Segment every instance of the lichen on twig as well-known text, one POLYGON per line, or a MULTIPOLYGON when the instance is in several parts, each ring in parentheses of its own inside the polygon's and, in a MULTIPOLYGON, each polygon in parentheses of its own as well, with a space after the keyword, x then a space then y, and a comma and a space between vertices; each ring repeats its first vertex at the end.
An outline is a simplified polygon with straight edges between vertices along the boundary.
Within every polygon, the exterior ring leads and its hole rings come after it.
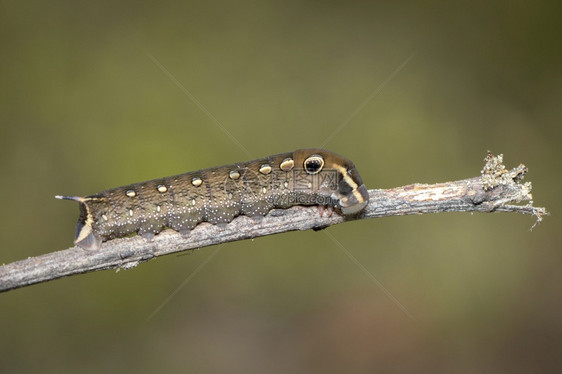
MULTIPOLYGON (((503 163, 503 153, 496 156, 494 156, 489 150, 486 157, 484 160, 486 162, 484 167, 481 171, 482 179, 482 183, 486 191, 491 189, 500 185, 507 185, 520 182, 528 170, 525 165, 521 164, 517 167, 511 170, 507 170, 503 163)), ((529 192, 532 188, 530 182, 526 182, 526 186, 529 192)))

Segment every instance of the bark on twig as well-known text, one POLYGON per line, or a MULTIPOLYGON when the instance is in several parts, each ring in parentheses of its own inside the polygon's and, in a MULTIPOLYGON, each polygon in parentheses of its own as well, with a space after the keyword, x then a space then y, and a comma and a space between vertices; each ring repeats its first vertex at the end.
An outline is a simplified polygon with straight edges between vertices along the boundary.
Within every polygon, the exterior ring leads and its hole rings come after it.
POLYGON ((187 237, 168 229, 149 241, 139 236, 112 240, 103 244, 100 250, 94 252, 75 247, 23 260, 0 266, 0 292, 80 273, 114 268, 127 269, 159 256, 212 245, 295 230, 322 229, 345 221, 401 215, 446 212, 512 212, 535 215, 538 224, 547 213, 545 209, 532 206, 531 183, 519 183, 528 170, 523 164, 509 171, 502 165, 502 155, 496 156, 489 154, 480 177, 438 184, 416 184, 384 190, 369 190, 370 198, 369 204, 360 215, 353 217, 343 217, 337 214, 320 216, 318 208, 298 206, 285 210, 273 210, 259 222, 245 216, 239 216, 224 228, 205 223, 199 224, 187 237), (527 205, 514 205, 527 200, 527 205))

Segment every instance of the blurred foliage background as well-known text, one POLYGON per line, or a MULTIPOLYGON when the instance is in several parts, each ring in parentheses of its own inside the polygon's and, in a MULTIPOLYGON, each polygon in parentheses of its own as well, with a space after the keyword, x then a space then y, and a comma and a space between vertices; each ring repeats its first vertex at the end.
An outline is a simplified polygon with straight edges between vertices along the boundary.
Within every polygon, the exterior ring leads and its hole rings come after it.
POLYGON ((54 200, 54 194, 84 195, 121 185, 250 158, 182 90, 180 83, 256 158, 300 148, 319 146, 344 123, 348 123, 325 146, 353 160, 369 188, 386 188, 418 182, 429 183, 478 176, 487 150, 504 154, 508 168, 525 162, 534 186, 535 206, 546 206, 553 214, 530 233, 534 218, 512 214, 446 214, 390 218, 357 222, 328 229, 415 317, 411 320, 322 232, 297 232, 223 245, 218 253, 211 247, 180 256, 168 256, 119 273, 107 271, 76 276, 0 294, 0 371, 4 373, 43 372, 188 372, 192 373, 439 372, 524 372, 561 370, 562 305, 560 164, 562 69, 560 7, 558 2, 496 1, 372 1, 187 1, 50 1, 0 1, 0 117, 2 264, 71 246, 78 210, 75 204, 54 200), (213 252, 214 256, 184 287, 178 288, 213 252))

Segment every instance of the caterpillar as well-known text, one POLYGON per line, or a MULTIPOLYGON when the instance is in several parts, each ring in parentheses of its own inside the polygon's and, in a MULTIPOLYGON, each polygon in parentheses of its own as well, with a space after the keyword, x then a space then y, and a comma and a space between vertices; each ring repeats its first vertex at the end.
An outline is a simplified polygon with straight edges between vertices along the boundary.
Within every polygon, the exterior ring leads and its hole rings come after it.
POLYGON ((317 205, 330 207, 342 215, 358 214, 367 205, 369 197, 366 187, 352 162, 338 154, 322 149, 300 149, 292 152, 274 155, 260 159, 191 172, 110 189, 85 197, 56 195, 58 199, 73 200, 79 203, 80 213, 75 233, 74 244, 88 250, 97 250, 104 241, 128 236, 136 233, 149 240, 163 230, 169 228, 186 235, 201 222, 224 226, 239 215, 262 217, 273 209, 284 209, 297 205, 317 205))

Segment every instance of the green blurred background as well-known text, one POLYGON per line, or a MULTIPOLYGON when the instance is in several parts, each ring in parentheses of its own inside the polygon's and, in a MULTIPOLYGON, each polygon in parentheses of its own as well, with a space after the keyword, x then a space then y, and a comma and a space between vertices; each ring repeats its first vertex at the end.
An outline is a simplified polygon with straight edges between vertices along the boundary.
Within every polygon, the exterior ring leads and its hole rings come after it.
POLYGON ((85 274, 0 294, 0 373, 57 372, 323 373, 328 372, 529 372, 562 370, 562 284, 560 170, 562 71, 560 2, 495 1, 357 2, 286 1, 130 2, 53 1, 0 1, 0 117, 2 264, 71 246, 78 210, 74 204, 53 199, 54 194, 91 194, 106 188, 250 158, 153 61, 161 63, 256 158, 300 148, 320 146, 341 124, 348 122, 325 146, 353 160, 369 188, 386 188, 418 182, 430 183, 478 176, 487 150, 504 154, 508 168, 523 162, 529 167, 536 206, 546 206, 553 214, 530 233, 535 218, 513 214, 446 214, 389 218, 350 223, 327 229, 415 316, 411 321, 323 232, 296 232, 223 245, 217 254, 212 246, 186 255, 160 258, 128 271, 85 274), (213 253, 214 257, 184 287, 176 289, 213 253))

